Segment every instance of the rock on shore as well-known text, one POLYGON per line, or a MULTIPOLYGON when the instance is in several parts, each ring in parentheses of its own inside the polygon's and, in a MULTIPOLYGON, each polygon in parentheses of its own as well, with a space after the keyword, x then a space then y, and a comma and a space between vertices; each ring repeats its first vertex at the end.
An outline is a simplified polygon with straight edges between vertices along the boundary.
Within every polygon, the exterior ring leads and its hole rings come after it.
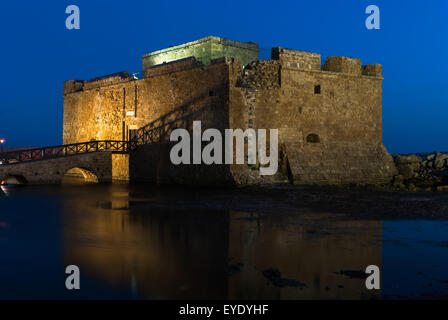
POLYGON ((392 183, 393 189, 397 190, 420 191, 448 191, 448 153, 444 153, 434 152, 435 153, 423 154, 393 155, 395 164, 399 172, 399 175, 395 176, 392 183))

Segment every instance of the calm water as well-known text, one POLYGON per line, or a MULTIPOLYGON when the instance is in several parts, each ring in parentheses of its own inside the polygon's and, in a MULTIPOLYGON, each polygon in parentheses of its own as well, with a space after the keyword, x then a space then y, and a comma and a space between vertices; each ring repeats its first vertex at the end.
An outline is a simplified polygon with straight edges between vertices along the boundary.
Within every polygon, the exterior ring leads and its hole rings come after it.
MULTIPOLYGON (((406 298, 439 298, 448 296, 448 221, 351 221, 327 212, 312 212, 298 208, 294 214, 265 213, 255 210, 237 211, 221 210, 208 196, 214 191, 176 189, 166 190, 148 187, 120 185, 88 185, 57 187, 27 187, 0 194, 0 298, 58 298, 195 299, 333 299, 406 298), (362 278, 340 274, 340 270, 363 271, 369 264, 381 267, 382 287, 379 291, 367 291, 362 278), (81 290, 68 291, 65 287, 65 266, 75 264, 81 269, 81 290), (280 287, 262 274, 269 269, 281 271, 281 277, 292 280, 293 286, 280 287)), ((221 201, 226 200, 226 191, 217 191, 221 201)), ((264 199, 254 197, 251 202, 263 203, 264 199)))

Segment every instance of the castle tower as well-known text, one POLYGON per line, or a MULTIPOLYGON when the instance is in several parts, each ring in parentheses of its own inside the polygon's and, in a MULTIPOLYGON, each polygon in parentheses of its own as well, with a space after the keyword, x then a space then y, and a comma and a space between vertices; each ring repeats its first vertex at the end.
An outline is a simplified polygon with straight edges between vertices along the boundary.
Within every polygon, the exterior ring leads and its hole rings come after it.
POLYGON ((141 147, 129 157, 130 179, 160 183, 218 184, 227 183, 244 184, 270 182, 288 179, 297 184, 383 183, 388 181, 397 173, 393 161, 382 142, 382 69, 380 64, 363 65, 359 59, 331 56, 322 64, 320 54, 276 47, 272 49, 272 60, 258 60, 258 45, 213 37, 209 37, 143 55, 143 79, 136 79, 125 72, 90 80, 72 80, 64 82, 64 144, 94 140, 129 140, 136 135, 151 137, 151 143, 141 147), (202 131, 208 128, 227 129, 279 129, 280 175, 269 179, 260 176, 259 171, 246 165, 176 166, 170 163, 169 153, 170 149, 169 134, 175 128, 191 129, 194 120, 202 121, 202 131))

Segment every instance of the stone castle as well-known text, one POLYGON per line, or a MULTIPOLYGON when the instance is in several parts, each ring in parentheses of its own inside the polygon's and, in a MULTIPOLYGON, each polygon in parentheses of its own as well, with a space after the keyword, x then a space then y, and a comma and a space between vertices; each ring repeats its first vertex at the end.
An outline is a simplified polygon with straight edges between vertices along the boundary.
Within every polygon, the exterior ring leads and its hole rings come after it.
POLYGON ((126 71, 90 80, 71 80, 64 82, 64 111, 63 140, 65 144, 99 140, 141 141, 129 154, 117 155, 113 163, 116 177, 124 180, 160 183, 216 184, 246 184, 282 181, 288 181, 298 184, 347 184, 351 183, 374 184, 389 182, 396 173, 394 162, 382 143, 382 66, 378 64, 362 65, 359 59, 330 55, 323 65, 319 54, 277 47, 273 48, 271 60, 258 60, 258 44, 239 42, 211 36, 191 42, 146 54, 142 56, 143 74, 140 80, 126 71), (243 165, 172 165, 168 153, 173 143, 169 141, 169 133, 176 128, 192 129, 193 120, 201 120, 202 128, 233 129, 279 129, 279 171, 274 177, 259 176, 257 166, 243 165))

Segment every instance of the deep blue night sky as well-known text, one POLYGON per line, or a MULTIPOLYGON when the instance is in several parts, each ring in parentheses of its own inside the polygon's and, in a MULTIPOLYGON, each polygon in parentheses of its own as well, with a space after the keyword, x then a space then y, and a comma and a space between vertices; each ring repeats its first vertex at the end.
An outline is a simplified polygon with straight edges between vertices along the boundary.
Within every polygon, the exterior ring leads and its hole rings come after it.
POLYGON ((277 46, 321 53, 324 59, 329 55, 342 55, 361 58, 364 63, 382 63, 385 80, 383 84, 383 117, 384 143, 390 152, 448 151, 448 136, 446 121, 448 114, 447 66, 448 48, 448 0, 418 1, 349 0, 330 1, 181 1, 89 1, 72 0, 55 2, 31 1, 3 1, 0 7, 1 57, 2 66, 0 112, 0 136, 8 139, 7 146, 35 146, 60 144, 62 140, 62 82, 69 79, 87 79, 124 70, 141 71, 141 55, 147 52, 213 35, 241 41, 257 41, 262 49, 260 58, 268 58, 272 47, 277 46), (79 5, 81 13, 81 30, 67 30, 65 26, 65 7, 71 4, 79 5), (381 11, 381 30, 366 30, 364 9, 371 4, 378 5, 381 11))

